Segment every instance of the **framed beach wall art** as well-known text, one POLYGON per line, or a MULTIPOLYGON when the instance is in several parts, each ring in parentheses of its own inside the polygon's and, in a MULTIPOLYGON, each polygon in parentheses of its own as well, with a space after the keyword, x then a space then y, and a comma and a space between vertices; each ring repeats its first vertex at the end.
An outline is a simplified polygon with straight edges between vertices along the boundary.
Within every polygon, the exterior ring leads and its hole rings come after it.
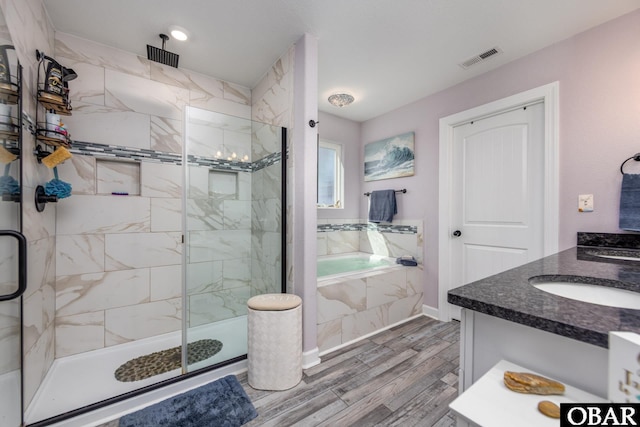
POLYGON ((414 175, 414 132, 410 132, 366 144, 364 150, 364 181, 370 181, 403 177, 414 175))

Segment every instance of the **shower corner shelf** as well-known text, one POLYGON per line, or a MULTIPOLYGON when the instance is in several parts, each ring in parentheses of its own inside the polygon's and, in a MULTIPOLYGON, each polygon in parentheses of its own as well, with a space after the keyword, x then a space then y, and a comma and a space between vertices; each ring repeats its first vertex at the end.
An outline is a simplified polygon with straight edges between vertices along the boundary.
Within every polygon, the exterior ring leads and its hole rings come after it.
POLYGON ((17 83, 2 83, 0 86, 0 100, 7 104, 16 105, 18 104, 19 94, 19 88, 17 83))
POLYGON ((70 148, 72 144, 70 139, 64 134, 60 132, 56 131, 49 130, 39 127, 36 131, 36 139, 41 142, 47 145, 52 147, 56 147, 61 146, 66 148, 70 148), (51 136, 48 135, 53 134, 59 135, 63 137, 63 139, 51 136))
MULTIPOLYGON (((66 148, 71 148, 71 141, 67 134, 56 130, 51 130, 47 129, 47 123, 38 123, 38 112, 36 109, 36 129, 35 134, 38 141, 43 143, 48 146, 55 147, 62 146, 66 148)), ((37 101, 48 111, 52 111, 56 114, 70 116, 71 114, 71 108, 70 104, 65 103, 64 100, 56 95, 50 94, 42 90, 38 90, 37 101)))
MULTIPOLYGON (((37 88, 36 101, 48 112, 64 116, 70 116, 72 108, 69 98, 69 90, 66 82, 73 79, 77 76, 73 70, 62 66, 52 58, 47 56, 42 52, 36 50, 36 57, 38 61, 37 77, 36 82, 37 88), (59 75, 55 76, 59 80, 58 85, 61 90, 59 93, 46 90, 45 82, 41 82, 41 71, 45 66, 45 61, 49 61, 49 67, 47 68, 45 80, 50 81, 49 70, 54 63, 58 68, 59 75)), ((35 135, 37 143, 34 152, 39 162, 48 154, 48 147, 52 147, 53 150, 58 147, 70 148, 72 143, 68 133, 57 130, 48 129, 49 123, 39 123, 38 118, 40 108, 36 108, 35 129, 31 131, 35 135)))
POLYGON ((10 124, 6 124, 0 123, 0 126, 7 126, 12 128, 16 130, 0 130, 0 140, 11 141, 18 141, 19 139, 19 130, 18 126, 10 124))
POLYGON ((39 89, 37 99, 40 104, 48 111, 52 111, 60 115, 68 116, 72 115, 71 112, 71 108, 70 104, 66 103, 63 98, 56 95, 50 94, 43 90, 44 89, 39 89))
MULTIPOLYGON (((71 148, 72 142, 67 133, 59 132, 61 131, 47 129, 47 123, 38 123, 38 111, 36 108, 36 128, 33 132, 38 143, 44 144, 44 147, 37 143, 34 153, 40 163, 43 158, 52 153, 45 148, 50 146, 54 149, 58 147, 71 148)), ((55 95, 49 94, 42 90, 38 90, 37 100, 47 111, 51 111, 60 115, 71 116, 71 106, 55 95)))

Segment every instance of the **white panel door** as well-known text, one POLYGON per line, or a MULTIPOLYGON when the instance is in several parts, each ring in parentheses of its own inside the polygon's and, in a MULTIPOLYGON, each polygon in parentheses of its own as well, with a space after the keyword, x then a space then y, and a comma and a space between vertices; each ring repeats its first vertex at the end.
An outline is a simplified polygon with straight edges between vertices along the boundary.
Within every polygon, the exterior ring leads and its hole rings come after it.
MULTIPOLYGON (((451 223, 453 228, 451 250, 451 289, 466 284, 543 257, 544 147, 544 109, 543 102, 472 122, 455 128, 454 132, 451 223)), ((459 307, 452 306, 452 318, 460 319, 459 307)))

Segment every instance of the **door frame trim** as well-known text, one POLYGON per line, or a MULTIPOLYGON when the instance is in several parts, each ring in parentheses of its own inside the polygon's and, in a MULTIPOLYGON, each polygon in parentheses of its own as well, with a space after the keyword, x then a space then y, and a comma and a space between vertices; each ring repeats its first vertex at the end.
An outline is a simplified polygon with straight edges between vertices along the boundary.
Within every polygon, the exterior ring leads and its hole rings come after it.
POLYGON ((451 224, 453 157, 454 128, 468 122, 499 114, 536 101, 544 101, 544 161, 543 252, 544 256, 558 252, 559 208, 559 84, 557 81, 492 102, 441 118, 439 122, 439 182, 438 291, 438 316, 441 321, 451 321, 449 305, 447 301, 448 286, 441 285, 450 283, 453 264, 451 258, 451 242, 450 235, 453 229, 451 224))

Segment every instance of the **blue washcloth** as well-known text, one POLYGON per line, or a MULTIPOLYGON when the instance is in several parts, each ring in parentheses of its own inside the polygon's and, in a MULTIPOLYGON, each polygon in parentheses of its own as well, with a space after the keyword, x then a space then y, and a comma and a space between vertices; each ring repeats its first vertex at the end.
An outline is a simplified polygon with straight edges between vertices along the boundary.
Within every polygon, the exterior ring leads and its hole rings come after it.
POLYGON ((623 174, 620 202, 619 217, 619 228, 622 229, 632 231, 640 231, 640 174, 623 174))
POLYGON ((20 185, 17 180, 10 176, 9 173, 11 163, 7 163, 4 170, 4 175, 0 179, 0 195, 7 193, 10 194, 18 194, 20 191, 20 185))
POLYGON ((395 194, 395 190, 379 190, 377 191, 372 191, 370 196, 369 217, 369 222, 392 222, 394 214, 397 214, 397 207, 395 194))
POLYGON ((55 178, 45 184, 44 189, 46 195, 51 196, 56 196, 60 199, 65 198, 71 196, 72 192, 72 188, 71 184, 65 182, 60 180, 58 174, 57 167, 53 168, 55 178))

